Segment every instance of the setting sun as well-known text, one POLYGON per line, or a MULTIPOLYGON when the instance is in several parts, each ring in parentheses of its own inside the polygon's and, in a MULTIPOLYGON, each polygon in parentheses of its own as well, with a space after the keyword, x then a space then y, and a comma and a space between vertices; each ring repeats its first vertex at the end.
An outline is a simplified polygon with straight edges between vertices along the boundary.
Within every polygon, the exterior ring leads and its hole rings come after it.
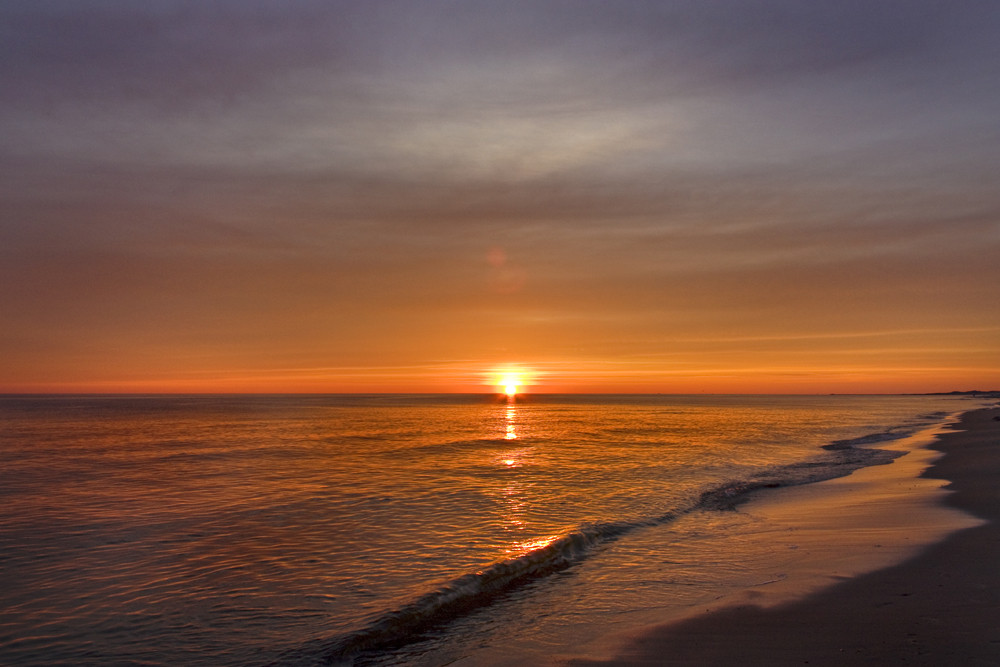
POLYGON ((488 372, 484 377, 484 384, 497 388, 498 393, 505 394, 509 399, 525 392, 525 388, 533 385, 538 372, 523 366, 506 365, 488 372))

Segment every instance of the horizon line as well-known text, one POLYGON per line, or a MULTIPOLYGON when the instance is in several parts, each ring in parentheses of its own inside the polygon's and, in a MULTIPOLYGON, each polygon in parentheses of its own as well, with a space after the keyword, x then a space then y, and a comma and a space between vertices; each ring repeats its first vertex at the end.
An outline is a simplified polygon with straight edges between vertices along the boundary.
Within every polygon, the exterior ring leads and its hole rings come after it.
MULTIPOLYGON (((504 392, 483 391, 479 392, 435 392, 431 391, 417 392, 410 391, 308 392, 283 391, 273 392, 171 392, 167 391, 123 392, 0 392, 0 397, 55 396, 324 396, 505 396, 504 392)), ((681 396, 902 396, 1000 394, 1000 389, 978 390, 957 390, 926 392, 729 392, 535 392, 518 391, 517 396, 681 396)))

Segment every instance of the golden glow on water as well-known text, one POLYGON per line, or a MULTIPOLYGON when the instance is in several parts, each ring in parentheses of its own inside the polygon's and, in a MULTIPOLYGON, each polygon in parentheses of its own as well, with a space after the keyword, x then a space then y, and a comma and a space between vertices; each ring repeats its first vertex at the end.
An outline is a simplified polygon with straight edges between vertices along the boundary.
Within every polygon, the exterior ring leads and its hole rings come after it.
POLYGON ((513 404, 508 404, 505 415, 506 419, 505 430, 505 434, 504 438, 507 440, 513 440, 517 438, 516 428, 515 424, 516 410, 513 404))
MULTIPOLYGON (((0 535, 6 567, 18 576, 20 589, 3 601, 11 612, 0 634, 32 637, 38 617, 55 619, 45 628, 52 639, 25 646, 11 663, 94 662, 70 641, 88 632, 108 647, 105 662, 146 659, 148 645, 167 655, 212 655, 201 664, 245 664, 279 658, 259 635, 261 617, 290 644, 305 644, 320 633, 346 633, 403 601, 420 599, 446 580, 551 547, 528 558, 543 571, 551 559, 580 558, 572 573, 574 599, 555 603, 559 609, 615 609, 615 604, 692 605, 716 595, 716 583, 762 581, 747 562, 730 558, 733 542, 758 525, 737 524, 734 513, 696 512, 647 530, 669 512, 688 507, 705 486, 827 456, 820 446, 952 407, 953 399, 921 397, 533 397, 529 402, 492 397, 330 396, 105 397, 1 398, 0 452, 12 483, 1 486, 0 535), (142 604, 142 632, 105 630, 107 617, 142 604), (623 526, 612 546, 600 526, 623 526), (649 596, 650 582, 662 584, 663 599, 649 596), (261 611, 246 605, 247 595, 263 601, 261 611), (213 650, 224 641, 230 648, 221 660, 213 650), (600 546, 601 559, 588 559, 592 546, 600 546)), ((760 551, 764 566, 775 556, 760 551)))
POLYGON ((500 454, 496 459, 496 463, 501 466, 508 468, 518 468, 526 465, 531 447, 524 447, 514 450, 508 450, 500 454))
MULTIPOLYGON (((526 530, 528 524, 526 519, 527 505, 521 484, 515 482, 505 486, 501 493, 501 503, 502 509, 501 522, 505 532, 526 530)), ((509 552, 510 547, 505 549, 505 552, 509 552)))
MULTIPOLYGON (((498 522, 506 536, 499 550, 507 556, 524 554, 535 548, 530 545, 538 539, 534 537, 520 540, 532 527, 529 517, 529 507, 530 487, 520 477, 530 462, 534 449, 530 444, 525 446, 507 447, 497 453, 494 459, 494 465, 505 475, 511 475, 499 491, 498 522)), ((502 412, 503 439, 513 445, 518 438, 517 428, 518 408, 510 397, 502 412)))
POLYGON ((555 535, 551 535, 540 538, 536 538, 513 543, 505 549, 506 553, 512 556, 523 555, 547 546, 556 541, 561 536, 555 535))

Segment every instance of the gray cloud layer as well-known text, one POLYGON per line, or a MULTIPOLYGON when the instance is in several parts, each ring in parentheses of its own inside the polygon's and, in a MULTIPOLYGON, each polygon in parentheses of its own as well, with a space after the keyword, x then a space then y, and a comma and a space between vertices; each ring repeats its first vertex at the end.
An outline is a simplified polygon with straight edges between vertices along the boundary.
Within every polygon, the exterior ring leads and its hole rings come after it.
MULTIPOLYGON (((316 355, 355 349, 366 361, 433 352, 360 344, 387 326, 424 329, 421 312, 431 312, 460 338, 490 326, 527 341, 538 329, 517 331, 517 321, 560 318, 623 323, 580 338, 616 337, 623 355, 697 322, 734 330, 856 328, 866 320, 919 328, 939 316, 960 319, 963 326, 1000 326, 997 317, 953 304, 996 297, 1000 199, 994 188, 1000 171, 1000 5, 993 2, 596 2, 376 1, 372 2, 9 2, 0 7, 0 168, 3 347, 26 359, 67 349, 83 367, 124 334, 217 349, 233 329, 246 331, 248 359, 270 346, 306 346, 316 355), (485 260, 496 247, 505 253, 502 267, 485 260), (467 314, 490 311, 473 326, 467 314)), ((483 342, 497 356, 508 344, 483 342)))

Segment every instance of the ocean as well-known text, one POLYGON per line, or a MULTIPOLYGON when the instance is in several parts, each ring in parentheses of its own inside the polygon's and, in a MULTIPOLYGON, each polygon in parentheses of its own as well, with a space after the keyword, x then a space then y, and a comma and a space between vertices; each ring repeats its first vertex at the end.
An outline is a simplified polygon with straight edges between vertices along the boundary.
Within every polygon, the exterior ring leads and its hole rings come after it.
POLYGON ((753 519, 730 509, 750 492, 841 476, 860 467, 888 463, 906 451, 881 446, 939 426, 955 414, 978 406, 972 400, 942 396, 680 396, 520 395, 513 401, 490 395, 234 395, 226 396, 5 396, 0 405, 0 664, 230 665, 307 664, 536 664, 574 644, 650 616, 701 604, 769 577, 767 555, 732 557, 732 546, 754 528, 753 519))

